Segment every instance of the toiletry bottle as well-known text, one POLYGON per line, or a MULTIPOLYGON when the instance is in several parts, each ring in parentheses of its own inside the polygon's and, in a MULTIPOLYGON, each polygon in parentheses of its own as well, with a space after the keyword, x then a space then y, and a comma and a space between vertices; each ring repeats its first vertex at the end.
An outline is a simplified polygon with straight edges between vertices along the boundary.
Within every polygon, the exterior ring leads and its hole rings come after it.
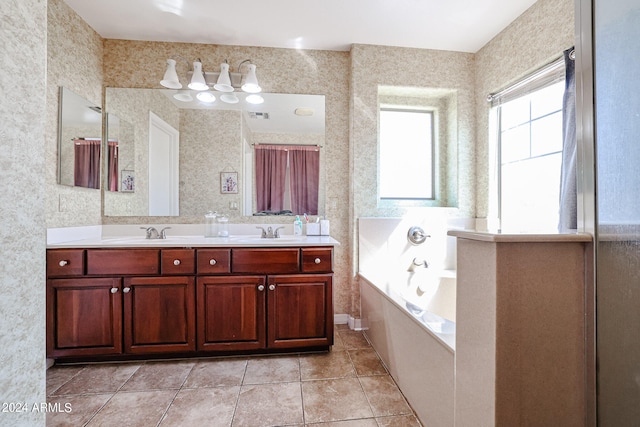
POLYGON ((226 216, 222 215, 217 217, 218 229, 218 236, 221 237, 227 237, 229 236, 228 225, 228 219, 226 216))
POLYGON ((302 234, 303 227, 302 222, 299 216, 296 216, 296 218, 293 225, 294 235, 299 236, 303 235, 302 234))
POLYGON ((210 211, 205 214, 205 233, 204 235, 206 238, 211 237, 217 237, 218 234, 217 229, 216 216, 216 212, 210 211))

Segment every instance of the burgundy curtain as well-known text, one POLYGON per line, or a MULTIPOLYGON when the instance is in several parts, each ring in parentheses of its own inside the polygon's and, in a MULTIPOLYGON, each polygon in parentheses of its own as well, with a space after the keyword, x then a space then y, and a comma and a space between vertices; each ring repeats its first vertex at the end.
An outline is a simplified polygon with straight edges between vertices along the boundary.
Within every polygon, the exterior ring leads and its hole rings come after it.
POLYGON ((320 154, 317 147, 294 146, 289 148, 291 203, 293 213, 306 213, 310 215, 317 215, 318 210, 319 170, 320 154))
POLYGON ((256 168, 255 166, 256 179, 257 211, 278 211, 282 210, 284 205, 283 201, 284 197, 286 171, 287 163, 287 151, 282 147, 267 145, 256 146, 255 155, 256 168))
POLYGON ((118 174, 118 141, 108 141, 108 190, 114 192, 118 192, 118 181, 119 183, 118 174))
POLYGON ((74 141, 74 185, 76 186, 100 189, 100 152, 101 140, 88 140, 78 139, 74 141))

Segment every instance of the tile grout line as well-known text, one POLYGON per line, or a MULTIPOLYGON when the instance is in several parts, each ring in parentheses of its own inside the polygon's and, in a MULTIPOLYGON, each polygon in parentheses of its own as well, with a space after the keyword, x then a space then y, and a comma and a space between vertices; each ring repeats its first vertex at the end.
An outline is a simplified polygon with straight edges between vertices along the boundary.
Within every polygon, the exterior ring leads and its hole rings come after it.
POLYGON ((183 388, 188 378, 191 374, 197 363, 195 360, 189 371, 185 376, 182 382, 176 391, 175 395, 174 396, 169 404, 163 413, 158 422, 155 427, 159 427, 166 418, 167 415, 177 396, 183 388))

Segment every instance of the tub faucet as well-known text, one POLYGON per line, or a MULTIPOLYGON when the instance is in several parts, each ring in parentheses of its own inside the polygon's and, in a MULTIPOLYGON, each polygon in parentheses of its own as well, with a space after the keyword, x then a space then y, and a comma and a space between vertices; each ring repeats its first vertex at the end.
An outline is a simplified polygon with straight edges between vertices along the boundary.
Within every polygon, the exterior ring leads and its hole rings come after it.
POLYGON ((417 268, 428 268, 428 264, 426 260, 422 259, 418 259, 417 257, 413 259, 412 263, 408 269, 409 272, 415 272, 417 268))

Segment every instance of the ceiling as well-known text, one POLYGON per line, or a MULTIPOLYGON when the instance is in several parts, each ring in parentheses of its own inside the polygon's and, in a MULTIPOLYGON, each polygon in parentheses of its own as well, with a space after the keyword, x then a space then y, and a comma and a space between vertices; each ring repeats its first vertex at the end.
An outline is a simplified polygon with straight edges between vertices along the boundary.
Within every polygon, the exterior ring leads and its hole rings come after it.
POLYGON ((234 0, 63 0, 104 38, 118 39, 215 44, 228 45, 348 51, 353 43, 458 51, 475 53, 510 23, 533 4, 535 0, 275 0, 268 1, 234 0))

